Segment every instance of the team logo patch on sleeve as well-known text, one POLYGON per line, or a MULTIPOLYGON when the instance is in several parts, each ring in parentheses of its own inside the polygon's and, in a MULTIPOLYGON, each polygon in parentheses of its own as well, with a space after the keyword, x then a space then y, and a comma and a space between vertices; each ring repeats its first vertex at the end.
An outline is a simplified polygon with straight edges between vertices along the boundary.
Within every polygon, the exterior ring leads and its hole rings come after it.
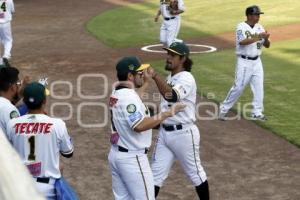
POLYGON ((127 109, 128 114, 129 113, 133 113, 136 112, 136 106, 133 104, 129 104, 126 109, 127 109))
POLYGON ((243 40, 244 38, 242 30, 238 30, 237 33, 237 37, 239 41, 243 40))
POLYGON ((130 115, 129 116, 130 121, 133 122, 137 121, 141 119, 142 119, 143 115, 139 112, 136 112, 130 115))
POLYGON ((14 112, 13 110, 10 114, 10 119, 16 118, 20 116, 19 115, 18 112, 14 110, 14 112))

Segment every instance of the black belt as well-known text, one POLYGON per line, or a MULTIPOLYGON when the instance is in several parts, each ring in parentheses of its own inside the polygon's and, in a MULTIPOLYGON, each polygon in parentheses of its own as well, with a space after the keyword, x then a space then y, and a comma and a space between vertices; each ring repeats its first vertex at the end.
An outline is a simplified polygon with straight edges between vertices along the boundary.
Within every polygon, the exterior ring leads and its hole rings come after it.
MULTIPOLYGON (((121 146, 118 146, 118 151, 123 152, 129 152, 129 150, 121 146)), ((150 149, 146 148, 145 149, 144 153, 147 154, 149 150, 150 149)))
POLYGON ((166 21, 173 19, 175 19, 175 17, 170 17, 172 18, 164 18, 164 20, 168 20, 166 21))
POLYGON ((49 184, 50 180, 50 178, 43 178, 37 177, 36 180, 37 182, 49 184))
POLYGON ((243 55, 241 55, 241 58, 249 60, 255 60, 260 56, 251 57, 243 55))
POLYGON ((163 123, 162 127, 167 131, 172 131, 179 130, 183 129, 183 126, 181 124, 177 125, 169 125, 171 126, 165 125, 163 123))

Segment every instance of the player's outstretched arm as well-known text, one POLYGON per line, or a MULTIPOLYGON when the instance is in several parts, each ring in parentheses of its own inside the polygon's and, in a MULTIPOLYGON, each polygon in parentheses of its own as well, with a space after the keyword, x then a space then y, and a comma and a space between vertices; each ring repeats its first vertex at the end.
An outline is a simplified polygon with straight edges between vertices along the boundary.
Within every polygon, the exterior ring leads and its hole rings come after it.
POLYGON ((156 16, 155 17, 154 21, 157 22, 158 22, 159 17, 161 14, 161 10, 159 9, 156 16))
POLYGON ((256 37, 250 38, 248 38, 243 40, 238 43, 241 45, 249 45, 253 43, 257 42, 263 38, 259 36, 256 37))
POLYGON ((266 31, 263 35, 264 41, 263 45, 265 48, 269 48, 270 46, 270 39, 269 41, 270 34, 266 31))
POLYGON ((147 72, 152 78, 155 82, 157 86, 160 93, 166 101, 173 102, 177 102, 178 98, 177 94, 170 85, 168 85, 166 81, 161 76, 156 73, 152 67, 149 67, 147 70, 147 72))
POLYGON ((142 120, 134 129, 134 131, 139 132, 139 133, 153 128, 160 124, 163 121, 167 118, 173 116, 184 109, 187 106, 181 103, 176 103, 178 104, 173 104, 173 106, 168 110, 164 112, 162 112, 152 117, 147 117, 142 120))

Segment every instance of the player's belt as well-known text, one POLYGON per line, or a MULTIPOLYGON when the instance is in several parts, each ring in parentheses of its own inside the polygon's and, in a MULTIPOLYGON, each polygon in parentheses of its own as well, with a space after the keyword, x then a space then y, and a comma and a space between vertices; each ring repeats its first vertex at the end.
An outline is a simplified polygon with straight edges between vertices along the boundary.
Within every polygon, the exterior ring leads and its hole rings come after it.
POLYGON ((183 129, 183 128, 182 124, 174 125, 167 125, 163 124, 162 127, 167 131, 172 131, 179 130, 183 129))
POLYGON ((48 177, 49 178, 45 177, 37 177, 36 180, 36 182, 48 184, 51 183, 49 184, 54 184, 55 183, 55 179, 50 178, 48 177))
POLYGON ((241 58, 249 60, 258 60, 256 59, 260 56, 251 57, 243 55, 241 55, 241 58))
POLYGON ((166 17, 163 19, 167 21, 170 20, 175 19, 177 17, 172 17, 168 18, 166 17))
MULTIPOLYGON (((128 152, 126 153, 131 152, 139 152, 136 150, 131 151, 126 148, 122 147, 123 146, 118 146, 118 151, 123 152, 128 152)), ((141 151, 146 154, 147 154, 149 150, 148 148, 144 148, 146 149, 141 151)))

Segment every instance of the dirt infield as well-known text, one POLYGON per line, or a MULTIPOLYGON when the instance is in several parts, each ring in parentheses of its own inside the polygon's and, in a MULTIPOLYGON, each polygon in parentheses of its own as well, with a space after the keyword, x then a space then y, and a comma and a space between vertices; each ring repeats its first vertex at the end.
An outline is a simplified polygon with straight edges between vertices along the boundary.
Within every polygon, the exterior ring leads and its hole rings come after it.
MULTIPOLYGON (((123 49, 119 50, 106 47, 86 32, 84 26, 89 19, 103 11, 128 2, 123 0, 91 0, 87 1, 77 0, 43 0, 15 0, 16 13, 13 23, 14 44, 12 61, 24 74, 28 74, 34 79, 44 75, 48 75, 51 81, 68 81, 74 85, 70 99, 61 100, 52 98, 49 105, 55 102, 70 103, 73 110, 72 118, 66 122, 75 144, 75 157, 69 160, 64 159, 64 175, 75 188, 82 200, 112 200, 111 177, 107 161, 107 156, 110 147, 109 140, 109 125, 102 128, 81 128, 78 123, 81 102, 98 102, 106 104, 108 96, 94 100, 85 100, 80 96, 80 92, 88 95, 96 95, 104 91, 103 83, 95 78, 84 78, 81 92, 78 87, 78 77, 82 74, 105 74, 108 78, 108 87, 115 81, 114 66, 116 62, 121 56, 133 54, 139 55, 144 61, 163 57, 160 55, 141 52, 138 48, 123 49)), ((212 200, 300 200, 300 150, 286 141, 246 120, 224 122, 213 120, 211 121, 198 121, 197 124, 201 131, 201 157, 209 179, 212 200)), ((190 185, 179 166, 176 162, 165 185, 162 189, 158 199, 163 200, 177 199, 188 200, 196 199, 194 188, 190 185)), ((81 114, 83 123, 95 123, 104 121, 104 109, 94 106, 84 107, 81 114)), ((215 46, 221 49, 233 47, 232 33, 199 40, 191 40, 215 46)), ((277 40, 299 37, 300 25, 293 25, 288 28, 280 28, 281 32, 286 31, 285 37, 292 27, 295 35, 291 35, 287 38, 276 36, 277 40)), ((65 95, 69 93, 65 85, 54 88, 55 94, 60 95, 65 95)), ((62 107, 54 112, 57 116, 66 116, 69 111, 62 107)), ((209 107, 203 107, 200 111, 201 115, 205 115, 209 107)), ((199 97, 199 101, 208 101, 199 97)), ((150 91, 157 91, 153 87, 150 91)))

